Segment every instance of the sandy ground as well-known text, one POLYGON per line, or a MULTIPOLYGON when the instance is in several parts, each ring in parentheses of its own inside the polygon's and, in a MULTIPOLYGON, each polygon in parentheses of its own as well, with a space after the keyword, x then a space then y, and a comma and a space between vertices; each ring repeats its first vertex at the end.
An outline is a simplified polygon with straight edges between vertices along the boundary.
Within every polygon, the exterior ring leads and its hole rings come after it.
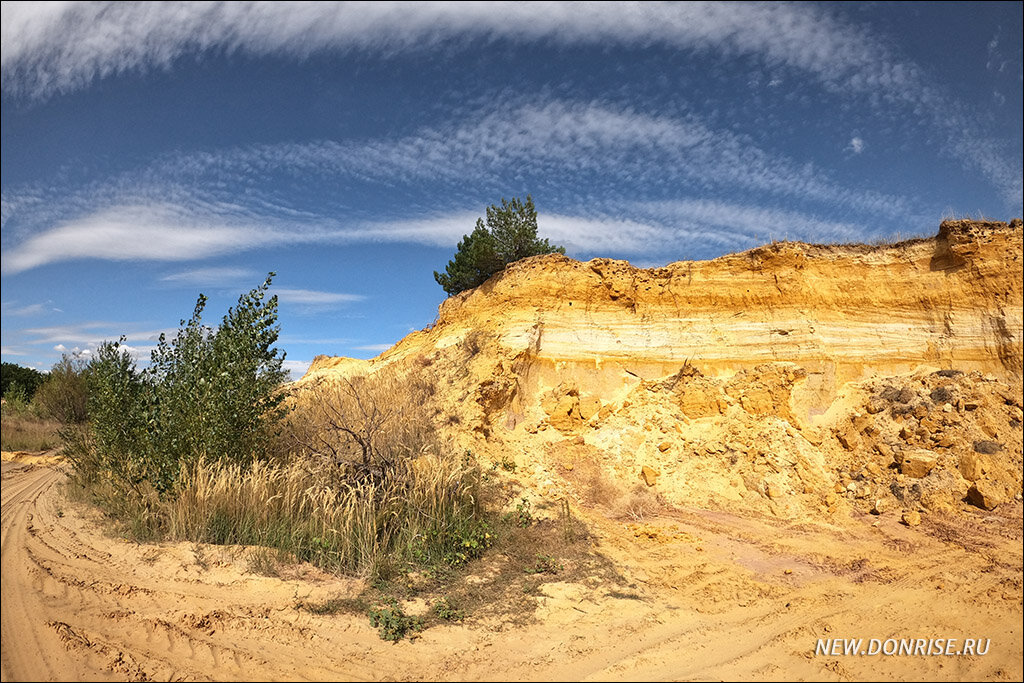
POLYGON ((552 580, 542 586, 533 622, 525 625, 471 617, 461 624, 431 627, 415 640, 391 644, 380 639, 365 617, 349 614, 319 616, 297 608, 297 602, 359 592, 359 582, 300 568, 279 579, 247 574, 242 549, 184 544, 141 545, 110 537, 90 511, 65 501, 59 468, 37 462, 2 462, 2 680, 146 680, 564 679, 949 680, 1022 678, 1022 509, 1018 502, 998 511, 944 519, 930 515, 922 526, 909 530, 891 516, 851 518, 841 526, 810 520, 799 524, 718 511, 684 510, 628 523, 595 516, 589 520, 597 545, 625 579, 615 584, 596 576, 577 584, 552 580), (953 638, 989 640, 987 655, 936 656, 828 655, 815 652, 819 639, 865 639, 953 638))

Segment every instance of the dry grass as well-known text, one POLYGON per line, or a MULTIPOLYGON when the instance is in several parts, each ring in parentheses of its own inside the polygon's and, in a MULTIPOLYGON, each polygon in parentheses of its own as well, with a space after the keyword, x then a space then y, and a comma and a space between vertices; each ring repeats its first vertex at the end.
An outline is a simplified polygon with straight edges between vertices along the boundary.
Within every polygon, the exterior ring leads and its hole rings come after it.
POLYGON ((9 410, 5 407, 2 418, 2 425, 0 440, 4 451, 44 451, 58 447, 62 441, 59 432, 62 424, 55 420, 38 416, 29 411, 17 411, 9 410))
POLYGON ((402 465, 386 479, 367 478, 360 481, 340 481, 336 472, 312 469, 303 461, 281 466, 257 462, 247 469, 237 465, 202 462, 186 474, 177 496, 161 505, 168 538, 210 543, 256 545, 275 548, 293 558, 337 571, 363 571, 379 576, 401 563, 422 557, 444 556, 446 547, 461 537, 463 526, 472 524, 479 514, 475 488, 476 476, 473 467, 435 456, 424 456, 402 465))
MULTIPOLYGON (((173 491, 161 496, 143 482, 128 487, 94 464, 79 469, 74 482, 85 495, 126 526, 129 535, 138 539, 164 538, 202 543, 252 545, 274 550, 250 558, 253 572, 274 572, 276 563, 304 561, 332 571, 382 576, 412 563, 458 565, 479 554, 489 545, 488 527, 482 516, 479 495, 481 474, 473 458, 448 456, 435 437, 433 394, 428 365, 422 364, 409 380, 402 381, 393 373, 326 382, 293 398, 293 411, 283 430, 275 460, 241 463, 208 458, 184 468, 173 491)), ((96 449, 85 443, 78 450, 88 455, 96 449)))
POLYGON ((279 563, 306 561, 332 571, 382 576, 416 562, 458 564, 468 558, 464 544, 488 533, 486 523, 482 521, 477 493, 479 473, 474 463, 457 462, 436 456, 424 456, 399 467, 385 480, 340 481, 337 472, 310 468, 308 461, 279 465, 258 462, 249 466, 201 461, 183 474, 175 497, 163 498, 144 488, 127 496, 107 481, 77 482, 78 498, 86 497, 124 525, 126 534, 141 541, 157 538, 215 544, 260 546, 273 551, 258 551, 249 558, 251 571, 271 575, 279 563))

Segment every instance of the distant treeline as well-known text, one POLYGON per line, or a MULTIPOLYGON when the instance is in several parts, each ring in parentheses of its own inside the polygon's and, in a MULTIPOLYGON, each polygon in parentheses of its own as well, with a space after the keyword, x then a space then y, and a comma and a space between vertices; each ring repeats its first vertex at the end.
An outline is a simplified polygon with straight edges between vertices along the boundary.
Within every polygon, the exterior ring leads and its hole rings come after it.
POLYGON ((13 363, 3 362, 0 371, 0 382, 2 386, 0 390, 0 395, 6 395, 11 385, 16 384, 24 390, 26 399, 31 400, 37 389, 47 380, 48 374, 40 372, 32 368, 23 367, 13 363))

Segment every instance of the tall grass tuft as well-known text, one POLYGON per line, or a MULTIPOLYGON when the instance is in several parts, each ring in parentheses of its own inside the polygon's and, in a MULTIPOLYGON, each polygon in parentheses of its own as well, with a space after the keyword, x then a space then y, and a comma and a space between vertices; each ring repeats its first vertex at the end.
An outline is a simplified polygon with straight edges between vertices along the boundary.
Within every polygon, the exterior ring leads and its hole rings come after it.
POLYGON ((489 533, 480 518, 477 487, 480 475, 473 464, 433 455, 427 455, 403 463, 386 478, 340 479, 334 470, 309 468, 309 463, 300 461, 282 465, 256 462, 245 468, 237 463, 201 461, 184 473, 176 496, 160 503, 169 539, 225 544, 259 545, 278 549, 283 554, 333 571, 366 573, 375 576, 386 574, 403 562, 444 562, 456 565, 487 545, 489 533))

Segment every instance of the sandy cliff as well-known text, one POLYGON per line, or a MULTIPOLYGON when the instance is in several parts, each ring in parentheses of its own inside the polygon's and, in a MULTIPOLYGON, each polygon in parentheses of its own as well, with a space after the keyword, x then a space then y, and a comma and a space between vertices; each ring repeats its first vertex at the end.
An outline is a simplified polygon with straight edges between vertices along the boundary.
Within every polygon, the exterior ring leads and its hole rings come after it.
POLYGON ((1022 338, 1022 223, 944 221, 936 237, 880 246, 777 243, 707 261, 672 263, 662 268, 642 269, 609 258, 580 262, 555 254, 517 262, 478 288, 444 301, 436 325, 411 335, 371 362, 319 357, 299 386, 335 375, 430 367, 461 439, 479 452, 510 452, 537 470, 536 477, 549 491, 585 497, 586 491, 571 486, 581 469, 591 470, 627 490, 645 465, 658 474, 656 487, 663 500, 707 504, 744 500, 782 514, 808 508, 834 509, 845 504, 910 509, 924 502, 948 510, 966 499, 975 479, 962 474, 978 442, 993 442, 986 477, 998 482, 992 499, 1006 500, 1020 493, 1022 338), (918 450, 931 466, 921 478, 905 474, 902 460, 918 450))

